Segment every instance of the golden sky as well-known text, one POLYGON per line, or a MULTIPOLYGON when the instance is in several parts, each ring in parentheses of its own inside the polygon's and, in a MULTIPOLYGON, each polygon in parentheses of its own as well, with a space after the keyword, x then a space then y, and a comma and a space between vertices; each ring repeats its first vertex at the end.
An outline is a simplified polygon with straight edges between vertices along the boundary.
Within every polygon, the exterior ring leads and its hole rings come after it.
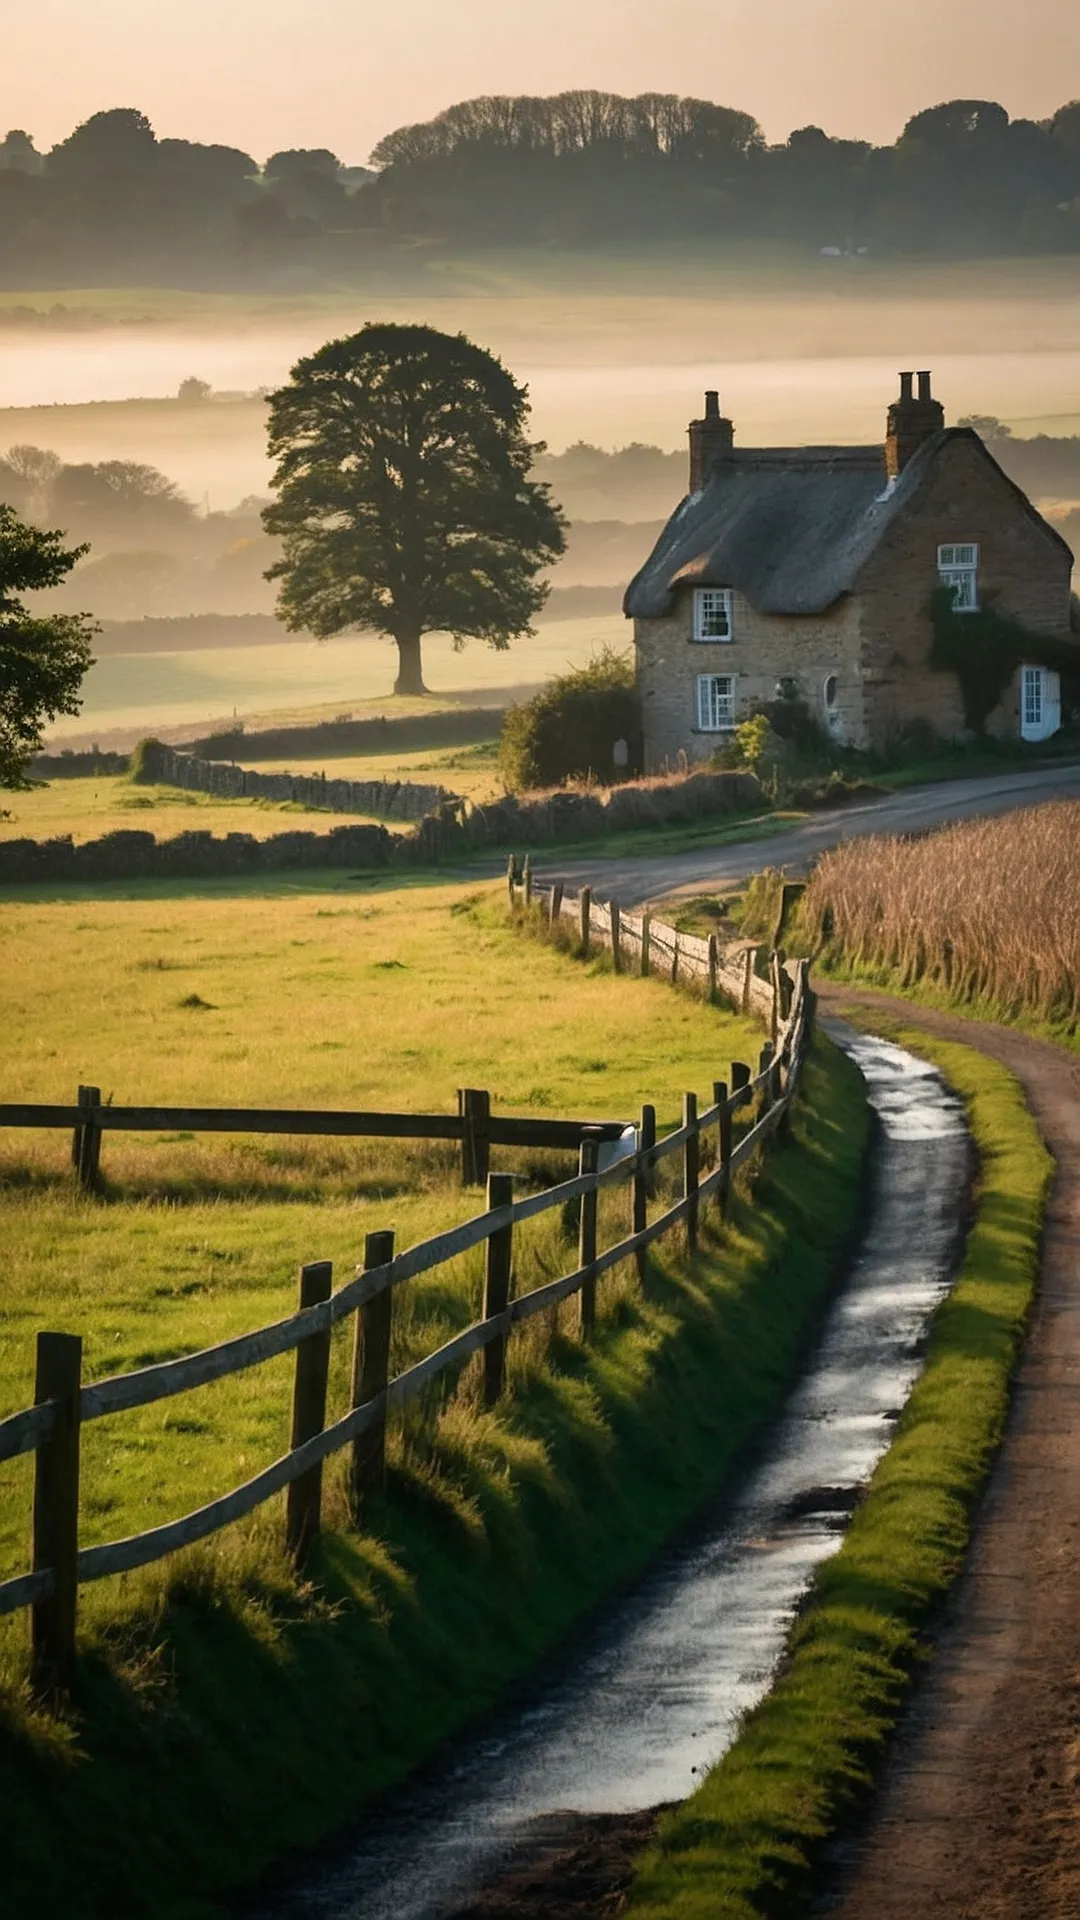
POLYGON ((903 6, 871 0, 4 0, 0 65, 0 129, 22 125, 46 147, 98 108, 131 104, 147 112, 159 133, 240 145, 262 160, 277 146, 326 145, 351 164, 362 162, 382 133, 472 95, 595 87, 628 93, 653 90, 696 95, 753 112, 773 141, 812 121, 845 136, 891 141, 912 111, 954 97, 998 98, 1014 116, 1042 117, 1080 92, 1080 0, 908 0, 903 6))

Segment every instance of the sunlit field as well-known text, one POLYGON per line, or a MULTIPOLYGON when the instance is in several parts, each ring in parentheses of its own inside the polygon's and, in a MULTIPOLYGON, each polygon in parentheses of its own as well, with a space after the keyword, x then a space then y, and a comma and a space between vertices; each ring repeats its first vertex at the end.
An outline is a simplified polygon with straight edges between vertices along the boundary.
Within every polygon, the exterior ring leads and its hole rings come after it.
POLYGON ((28 790, 5 793, 0 808, 0 839, 70 837, 78 844, 118 830, 151 831, 160 840, 182 832, 247 833, 259 838, 299 828, 308 832, 325 832, 344 823, 371 820, 372 815, 332 813, 291 803, 251 798, 228 799, 167 786, 140 784, 122 775, 55 780, 28 790))
MULTIPOLYGON (((71 746, 81 743, 126 749, 147 732, 189 736, 242 719, 250 726, 349 716, 372 700, 383 701, 385 712, 414 710, 390 699, 397 657, 392 643, 377 637, 355 636, 331 641, 302 640, 218 650, 105 656, 90 670, 83 684, 82 713, 55 723, 48 742, 71 746)), ((541 624, 534 637, 515 642, 503 653, 475 642, 456 653, 448 635, 431 635, 425 641, 425 678, 433 692, 451 695, 502 690, 508 698, 586 660, 603 645, 629 646, 630 625, 619 614, 541 624)))
POLYGON ((820 856, 801 908, 807 928, 818 938, 828 939, 841 958, 861 969, 879 969, 908 987, 922 983, 959 1001, 989 1004, 1005 1015, 1048 1023, 1075 1037, 1080 1018, 1080 803, 1061 801, 991 819, 961 823, 920 839, 876 838, 848 842, 820 856))
MULTIPOLYGON (((631 1119, 651 1097, 663 1126, 677 1125, 682 1091, 694 1087, 704 1102, 733 1057, 756 1061, 761 1031, 652 981, 614 978, 600 959, 586 968, 509 928, 499 888, 358 886, 320 892, 294 887, 140 891, 7 905, 0 930, 5 1006, 0 1097, 68 1102, 80 1081, 92 1081, 117 1102, 289 1105, 453 1112, 459 1085, 488 1087, 496 1111, 631 1119)), ((88 1200, 73 1189, 66 1134, 0 1135, 0 1220, 6 1252, 0 1282, 0 1414, 32 1397, 33 1335, 43 1325, 84 1334, 86 1372, 96 1377, 215 1342, 279 1316, 294 1304, 299 1263, 330 1257, 341 1281, 361 1257, 365 1232, 392 1226, 403 1246, 476 1211, 481 1195, 460 1188, 456 1146, 272 1137, 106 1135, 103 1148, 104 1197, 88 1200)), ((282 1449, 290 1373, 286 1360, 174 1401, 86 1429, 82 1537, 89 1543, 167 1517, 244 1478, 282 1449)), ((402 1290, 395 1323, 395 1365, 434 1346, 477 1312, 482 1266, 475 1254, 402 1290)), ((24 1564, 30 1471, 23 1460, 1 1471, 0 1554, 5 1574, 24 1564)), ((518 1286, 533 1284, 567 1260, 556 1217, 545 1216, 521 1242, 518 1286)), ((566 1157, 504 1152, 495 1161, 545 1183, 569 1165, 566 1157)), ((335 1398, 344 1394, 348 1359, 343 1342, 335 1355, 335 1398)), ((613 1197, 614 1222, 625 1222, 626 1195, 613 1197)), ((605 1289, 606 1312, 617 1310, 618 1283, 605 1289)))

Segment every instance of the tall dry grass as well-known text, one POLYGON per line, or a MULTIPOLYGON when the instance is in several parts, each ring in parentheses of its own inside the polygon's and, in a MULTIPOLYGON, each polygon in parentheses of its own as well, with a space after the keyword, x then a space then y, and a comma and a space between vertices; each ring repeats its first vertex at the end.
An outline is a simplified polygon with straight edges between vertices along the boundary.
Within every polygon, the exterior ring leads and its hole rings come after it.
POLYGON ((812 938, 855 967, 883 970, 906 987, 923 982, 963 1002, 987 1001, 1009 1018, 1033 1018, 1074 1034, 1080 1022, 1080 802, 1057 802, 995 818, 961 823, 920 839, 876 837, 844 844, 821 856, 801 906, 803 925, 812 938))

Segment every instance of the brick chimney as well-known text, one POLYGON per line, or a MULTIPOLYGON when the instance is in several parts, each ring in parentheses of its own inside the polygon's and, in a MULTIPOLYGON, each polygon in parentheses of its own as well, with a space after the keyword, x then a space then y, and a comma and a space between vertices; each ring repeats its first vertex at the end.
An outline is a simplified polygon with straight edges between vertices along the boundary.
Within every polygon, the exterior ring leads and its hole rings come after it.
POLYGON ((923 443, 945 427, 944 411, 940 403, 932 397, 930 371, 919 371, 917 394, 913 393, 913 383, 916 377, 912 372, 900 372, 900 398, 891 403, 888 410, 885 448, 887 473, 890 479, 896 478, 912 456, 923 443))
POLYGON ((716 462, 730 457, 733 450, 733 423, 721 415, 718 391, 710 390, 705 392, 705 409, 703 418, 691 422, 688 429, 690 446, 689 491, 696 494, 705 485, 716 462))

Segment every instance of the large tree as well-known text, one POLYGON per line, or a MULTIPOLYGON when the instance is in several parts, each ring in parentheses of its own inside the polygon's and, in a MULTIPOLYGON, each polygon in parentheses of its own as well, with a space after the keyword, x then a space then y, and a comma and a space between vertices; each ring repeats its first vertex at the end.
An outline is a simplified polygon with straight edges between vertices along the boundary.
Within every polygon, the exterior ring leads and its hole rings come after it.
POLYGON ((468 340, 424 326, 373 323, 296 363, 288 384, 270 397, 270 443, 278 500, 263 513, 267 530, 282 537, 284 554, 266 577, 280 580, 279 610, 287 626, 326 638, 352 628, 390 635, 399 649, 398 694, 424 693, 420 641, 429 630, 449 631, 457 645, 476 637, 501 650, 530 627, 549 590, 538 575, 563 549, 565 523, 546 486, 529 478, 530 462, 543 447, 526 439, 527 393, 494 356, 468 340))
POLYGON ((24 785, 26 760, 41 747, 44 724, 62 714, 78 713, 80 684, 91 662, 90 637, 95 629, 85 614, 38 616, 29 611, 19 595, 58 585, 86 548, 63 548, 61 533, 29 527, 20 521, 11 507, 0 503, 0 788, 24 785))

